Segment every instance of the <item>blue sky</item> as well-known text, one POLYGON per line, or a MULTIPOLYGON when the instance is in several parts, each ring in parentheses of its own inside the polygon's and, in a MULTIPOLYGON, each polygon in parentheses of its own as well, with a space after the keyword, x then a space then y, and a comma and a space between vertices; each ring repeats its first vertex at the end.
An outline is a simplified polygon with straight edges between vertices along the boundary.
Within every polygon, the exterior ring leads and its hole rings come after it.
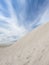
POLYGON ((49 0, 0 0, 0 43, 6 42, 7 43, 9 41, 13 41, 17 40, 23 36, 27 33, 34 29, 36 27, 49 21, 49 0))

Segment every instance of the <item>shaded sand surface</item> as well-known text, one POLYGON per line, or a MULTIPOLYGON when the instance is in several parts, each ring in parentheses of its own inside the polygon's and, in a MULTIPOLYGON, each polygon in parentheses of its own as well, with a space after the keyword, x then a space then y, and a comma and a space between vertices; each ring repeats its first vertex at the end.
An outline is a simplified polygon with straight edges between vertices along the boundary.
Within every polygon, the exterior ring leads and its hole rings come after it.
POLYGON ((19 40, 14 44, 10 46, 6 47, 0 47, 0 65, 49 65, 49 23, 46 24, 41 26, 37 28, 31 32, 21 39, 19 40))

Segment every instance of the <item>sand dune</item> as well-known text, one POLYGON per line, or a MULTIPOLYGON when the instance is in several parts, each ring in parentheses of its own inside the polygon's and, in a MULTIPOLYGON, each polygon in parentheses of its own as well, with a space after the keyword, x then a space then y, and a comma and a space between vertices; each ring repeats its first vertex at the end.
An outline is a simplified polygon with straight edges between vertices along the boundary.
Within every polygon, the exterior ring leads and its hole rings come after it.
POLYGON ((24 37, 18 41, 14 44, 8 47, 0 47, 0 65, 49 65, 49 23, 46 24, 41 26, 40 26, 32 31, 32 32, 29 33, 24 37))

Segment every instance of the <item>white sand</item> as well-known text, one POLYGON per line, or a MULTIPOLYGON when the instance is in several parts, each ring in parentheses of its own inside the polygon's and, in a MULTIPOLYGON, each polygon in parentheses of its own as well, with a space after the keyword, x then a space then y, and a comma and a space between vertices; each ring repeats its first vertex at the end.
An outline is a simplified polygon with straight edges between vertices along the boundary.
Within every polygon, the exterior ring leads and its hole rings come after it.
POLYGON ((44 25, 39 27, 33 31, 28 34, 20 40, 18 41, 14 44, 8 47, 0 47, 0 65, 49 65, 49 23, 48 23, 44 25))

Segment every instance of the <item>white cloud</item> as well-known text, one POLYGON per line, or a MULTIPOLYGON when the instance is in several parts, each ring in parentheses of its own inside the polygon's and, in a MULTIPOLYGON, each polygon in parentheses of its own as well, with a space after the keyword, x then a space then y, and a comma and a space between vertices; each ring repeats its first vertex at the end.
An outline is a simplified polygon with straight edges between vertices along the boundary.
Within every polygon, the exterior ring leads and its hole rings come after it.
POLYGON ((26 0, 17 0, 18 3, 22 5, 26 4, 26 0))
MULTIPOLYGON (((49 10, 48 3, 47 5, 43 10, 43 11, 39 13, 38 17, 29 25, 30 27, 31 28, 35 26, 37 25, 41 25, 45 23, 49 22, 49 10)), ((33 29, 31 29, 31 30, 32 30, 33 29)))
MULTIPOLYGON (((8 23, 6 24, 10 27, 8 29, 0 27, 0 32, 4 32, 1 34, 0 35, 0 42, 3 42, 1 43, 5 42, 4 43, 9 41, 13 41, 16 40, 11 36, 16 36, 17 38, 16 39, 18 39, 27 33, 29 31, 22 25, 24 24, 20 25, 19 24, 20 22, 23 23, 19 20, 18 20, 17 16, 16 16, 11 3, 11 0, 5 0, 6 4, 7 3, 10 14, 10 17, 6 18, 8 17, 3 16, 2 12, 0 15, 0 20, 3 20, 8 23)), ((27 28, 28 26, 31 30, 32 26, 36 23, 38 24, 42 24, 48 21, 49 21, 49 8, 45 9, 45 10, 43 14, 42 15, 39 11, 39 17, 38 15, 37 19, 33 20, 35 21, 29 24, 28 24, 27 28), (39 23, 37 23, 37 22, 38 22, 39 23)), ((26 6, 26 2, 27 4, 26 0, 17 0, 18 4, 19 2, 20 4, 23 8, 21 12, 20 10, 19 16, 22 21, 24 21, 25 17, 26 17, 26 13, 24 12, 26 12, 25 8, 26 6), (25 7, 24 8, 24 6, 25 6, 25 7)), ((0 8, 2 8, 1 6, 0 8)), ((27 20, 27 22, 28 22, 28 21, 27 20)))
POLYGON ((41 17, 39 21, 41 24, 44 23, 49 22, 49 8, 47 8, 41 17))
MULTIPOLYGON (((8 6, 8 8, 10 12, 11 17, 9 18, 5 17, 2 15, 0 15, 0 20, 3 20, 9 24, 7 24, 9 27, 9 29, 1 28, 0 26, 0 31, 4 33, 3 35, 0 35, 0 43, 3 42, 5 43, 7 41, 8 43, 7 37, 10 36, 8 37, 17 36, 17 39, 26 34, 27 31, 23 25, 19 26, 18 23, 19 22, 17 18, 17 16, 16 16, 11 3, 10 0, 5 0, 8 6), (4 42, 3 39, 6 39, 4 42)), ((9 38, 9 39, 13 41, 13 38, 9 38)))

